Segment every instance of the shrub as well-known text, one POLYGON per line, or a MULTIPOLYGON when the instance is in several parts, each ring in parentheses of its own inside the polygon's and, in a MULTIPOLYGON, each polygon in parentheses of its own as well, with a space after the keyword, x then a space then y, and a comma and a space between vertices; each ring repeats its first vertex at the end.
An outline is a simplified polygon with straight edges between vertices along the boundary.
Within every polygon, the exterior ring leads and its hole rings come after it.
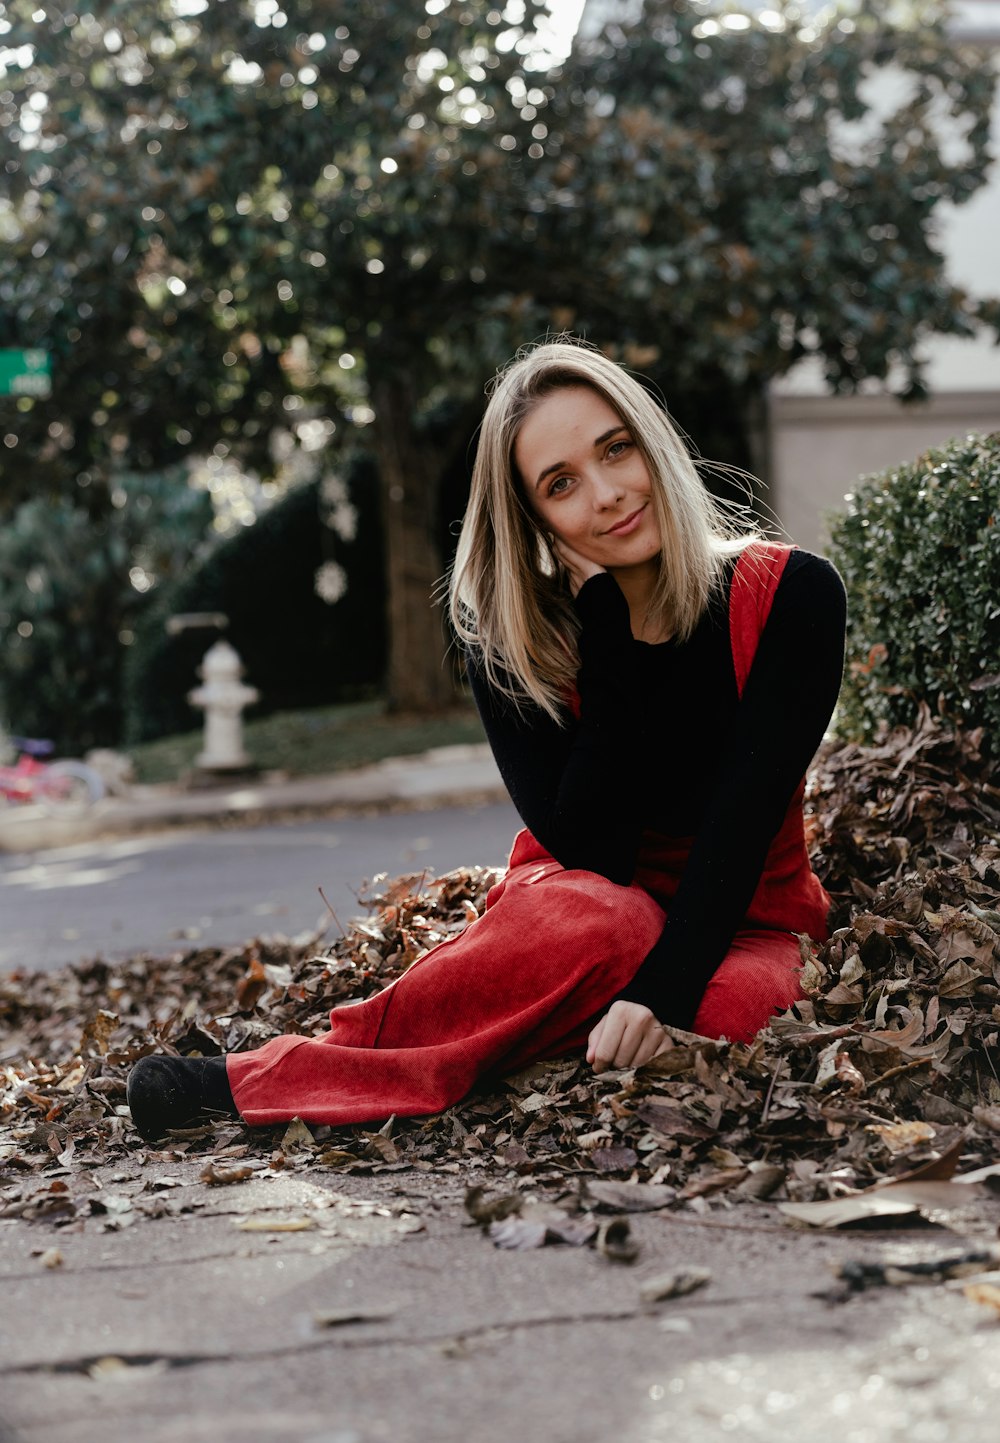
POLYGON ((986 728, 984 747, 995 756, 1000 750, 1000 433, 955 439, 912 462, 863 479, 854 491, 847 513, 831 519, 831 558, 843 575, 849 598, 847 665, 839 715, 840 731, 857 739, 871 736, 880 721, 913 726, 922 700, 957 723, 986 728))
POLYGON ((68 497, 36 498, 17 506, 0 527, 0 718, 14 733, 51 738, 62 752, 78 753, 91 746, 117 744, 122 724, 120 692, 122 663, 138 619, 151 600, 150 588, 181 567, 194 552, 212 522, 209 496, 189 487, 183 469, 151 474, 118 475, 106 515, 95 518, 68 497))
POLYGON ((246 681, 262 693, 256 714, 355 700, 372 694, 382 682, 386 650, 382 538, 377 509, 377 486, 372 462, 360 454, 347 466, 344 481, 309 482, 295 487, 251 525, 218 543, 202 561, 163 593, 141 621, 125 672, 126 741, 132 744, 198 728, 203 718, 185 699, 197 682, 196 668, 217 634, 203 629, 167 634, 167 618, 178 613, 222 612, 230 619, 225 635, 244 661, 246 681), (317 575, 323 567, 321 586, 328 600, 317 593, 317 575))

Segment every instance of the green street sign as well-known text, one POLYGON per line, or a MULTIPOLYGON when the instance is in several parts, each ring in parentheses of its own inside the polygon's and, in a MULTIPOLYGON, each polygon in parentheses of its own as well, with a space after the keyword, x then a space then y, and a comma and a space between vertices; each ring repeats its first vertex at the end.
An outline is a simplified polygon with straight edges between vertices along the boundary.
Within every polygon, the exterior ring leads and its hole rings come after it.
POLYGON ((47 397, 51 394, 51 356, 47 351, 37 349, 25 350, 0 349, 0 395, 47 397))

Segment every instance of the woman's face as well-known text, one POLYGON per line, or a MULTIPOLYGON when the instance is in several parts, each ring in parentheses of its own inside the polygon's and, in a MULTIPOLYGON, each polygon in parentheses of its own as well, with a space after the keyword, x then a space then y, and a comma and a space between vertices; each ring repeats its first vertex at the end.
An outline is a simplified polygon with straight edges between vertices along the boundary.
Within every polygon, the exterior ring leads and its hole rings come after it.
POLYGON ((542 399, 525 418, 515 443, 514 458, 530 507, 546 532, 585 559, 612 572, 648 564, 662 548, 651 496, 651 482, 646 464, 617 412, 596 392, 584 384, 557 389, 542 399))

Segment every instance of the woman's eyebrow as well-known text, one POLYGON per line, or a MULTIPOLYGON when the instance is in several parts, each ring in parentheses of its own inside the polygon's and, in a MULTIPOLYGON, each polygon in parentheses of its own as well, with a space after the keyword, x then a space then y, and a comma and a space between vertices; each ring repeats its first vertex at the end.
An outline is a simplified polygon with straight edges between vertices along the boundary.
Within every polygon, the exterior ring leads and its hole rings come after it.
MULTIPOLYGON (((564 461, 559 461, 547 467, 540 472, 534 483, 536 490, 547 476, 566 467, 568 463, 564 461)), ((619 431, 627 429, 624 423, 620 422, 603 433, 594 440, 593 449, 597 448, 612 437, 619 431)))

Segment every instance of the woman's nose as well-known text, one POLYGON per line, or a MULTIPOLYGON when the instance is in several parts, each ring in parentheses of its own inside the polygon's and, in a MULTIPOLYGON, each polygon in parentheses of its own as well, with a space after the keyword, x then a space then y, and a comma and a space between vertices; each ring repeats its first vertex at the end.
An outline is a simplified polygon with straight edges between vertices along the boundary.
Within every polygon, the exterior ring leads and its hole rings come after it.
POLYGON ((602 510, 614 505, 621 499, 622 489, 614 479, 599 472, 592 477, 592 494, 595 507, 602 510))

